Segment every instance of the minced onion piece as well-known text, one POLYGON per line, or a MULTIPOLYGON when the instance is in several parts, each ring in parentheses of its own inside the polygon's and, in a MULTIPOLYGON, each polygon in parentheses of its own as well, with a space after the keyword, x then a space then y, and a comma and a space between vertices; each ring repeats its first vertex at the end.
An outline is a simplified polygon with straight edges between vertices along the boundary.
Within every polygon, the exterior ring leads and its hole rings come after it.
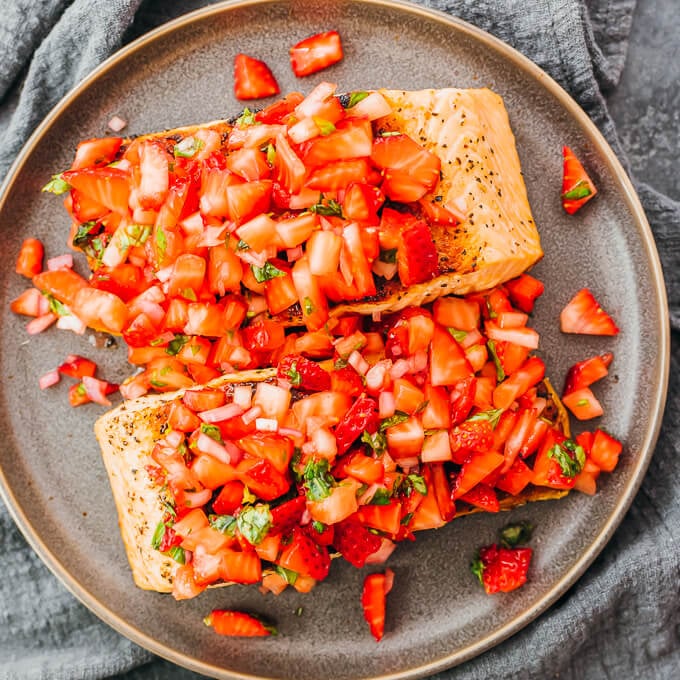
POLYGON ((300 144, 313 138, 318 136, 322 133, 314 120, 310 117, 298 121, 288 129, 288 136, 295 144, 300 144))
POLYGON ((124 129, 127 125, 127 121, 119 116, 117 115, 113 115, 106 125, 114 132, 119 132, 124 129))
POLYGON ((402 469, 407 470, 417 467, 420 461, 418 456, 412 456, 410 457, 406 457, 397 459, 396 462, 402 469))
POLYGON ((373 92, 346 111, 349 116, 365 117, 372 121, 392 113, 392 107, 379 92, 373 92))
POLYGON ((146 394, 149 390, 145 386, 138 381, 132 381, 128 383, 124 383, 119 386, 119 390, 122 396, 126 400, 130 400, 135 399, 146 394))
POLYGON ((184 503, 186 507, 193 508, 201 507, 208 503, 212 497, 212 491, 209 489, 204 489, 200 491, 184 491, 184 503))
MULTIPOLYGON (((240 346, 234 348, 231 353, 231 362, 233 369, 239 366, 248 364, 251 359, 250 353, 248 351, 245 347, 240 346)), ((223 371, 226 371, 226 367, 222 366, 223 371)))
POLYGON ((333 459, 337 454, 337 441, 335 435, 326 427, 319 427, 311 434, 311 440, 315 447, 316 453, 326 458, 333 459))
POLYGON ((305 526, 309 524, 312 520, 312 517, 310 512, 308 508, 306 506, 300 520, 300 524, 301 526, 305 526))
POLYGON ((59 369, 55 369, 51 371, 39 378, 39 385, 40 389, 45 389, 52 386, 56 384, 60 381, 60 374, 58 370, 59 369))
POLYGON ((53 271, 66 268, 71 269, 73 268, 73 257, 71 254, 67 253, 48 259, 46 264, 49 271, 53 271))
POLYGON ((27 332, 31 335, 37 334, 42 332, 55 322, 58 318, 57 314, 51 313, 44 314, 30 321, 26 326, 27 332))
POLYGON ((231 458, 226 448, 221 444, 203 432, 200 432, 195 444, 197 449, 206 454, 226 464, 230 464, 231 458))
POLYGON ((197 241, 197 247, 212 247, 221 245, 224 243, 224 239, 226 228, 225 224, 218 226, 205 226, 202 237, 197 241))
POLYGON ((239 448, 236 444, 228 440, 224 440, 224 447, 229 455, 230 459, 232 465, 237 465, 243 456, 243 450, 239 448))
POLYGON ((165 310, 157 303, 146 300, 140 300, 137 304, 142 313, 146 314, 154 326, 159 326, 162 322, 165 316, 165 310))
POLYGON ((314 116, 320 111, 320 106, 325 103, 327 99, 335 93, 337 86, 336 84, 325 82, 320 82, 309 94, 295 109, 295 114, 297 118, 302 118, 314 116))
POLYGON ((379 398, 379 417, 382 419, 388 418, 394 415, 396 409, 394 393, 390 391, 385 391, 380 393, 379 398))
POLYGON ((255 426, 257 431, 264 432, 277 432, 278 428, 278 423, 276 419, 270 418, 265 418, 259 417, 255 419, 255 426))
POLYGON ((233 404, 240 406, 244 411, 249 409, 251 407, 252 399, 252 390, 250 386, 246 385, 238 385, 233 388, 233 404))
POLYGON ((198 416, 205 422, 210 423, 214 423, 228 420, 242 414, 245 409, 241 406, 232 402, 232 403, 224 405, 220 407, 207 410, 198 413, 198 416))
POLYGON ((409 360, 399 358, 395 361, 390 370, 390 377, 394 380, 401 378, 409 372, 410 364, 409 360))
POLYGON ((262 412, 262 408, 259 406, 253 406, 241 416, 243 421, 246 425, 249 424, 261 416, 262 412))
POLYGON ((85 323, 81 321, 78 317, 71 313, 59 317, 57 321, 57 328, 64 330, 70 330, 80 335, 84 334, 87 327, 85 323))
POLYGON ((246 263, 261 268, 265 265, 270 255, 266 251, 256 252, 251 249, 244 249, 242 250, 237 250, 236 255, 246 263))
POLYGON ((374 392, 379 391, 383 386, 389 367, 391 367, 391 361, 387 360, 382 360, 371 367, 365 375, 367 389, 374 392))
POLYGON ((350 354, 347 360, 348 365, 352 366, 360 375, 366 375, 370 367, 368 363, 364 358, 357 350, 353 350, 350 354))
POLYGON ((426 350, 418 350, 409 359, 410 368, 410 372, 417 373, 423 371, 427 368, 428 356, 426 350))
POLYGON ((182 442, 185 436, 180 432, 176 430, 172 430, 167 433, 164 439, 167 443, 169 447, 174 448, 179 447, 182 442))
POLYGON ((373 273, 386 279, 387 280, 391 280, 397 274, 398 266, 396 262, 392 263, 387 263, 377 258, 372 265, 372 269, 373 273))
POLYGON ((106 396, 105 391, 108 386, 107 382, 88 376, 83 376, 81 380, 87 395, 93 402, 106 406, 111 406, 111 402, 106 396))

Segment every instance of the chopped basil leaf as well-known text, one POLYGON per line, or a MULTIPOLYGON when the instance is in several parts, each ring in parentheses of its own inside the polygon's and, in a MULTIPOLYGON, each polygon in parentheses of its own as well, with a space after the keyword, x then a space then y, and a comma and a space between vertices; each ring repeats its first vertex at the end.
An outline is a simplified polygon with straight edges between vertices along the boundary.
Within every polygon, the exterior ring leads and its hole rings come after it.
POLYGON ((423 495, 427 495, 428 492, 427 487, 425 480, 421 475, 415 474, 409 474, 406 479, 411 486, 415 490, 423 495))
POLYGON ((145 243, 152 231, 152 227, 149 225, 131 224, 125 228, 122 235, 126 238, 123 244, 126 249, 131 246, 141 246, 145 243))
POLYGON ((155 550, 159 549, 166 530, 166 525, 164 521, 160 521, 157 525, 151 540, 151 547, 155 550))
POLYGON ((62 303, 49 293, 43 293, 47 299, 49 303, 49 310, 58 316, 67 316, 71 314, 68 308, 62 303))
POLYGON ((365 91, 357 91, 350 94, 348 103, 346 108, 351 108, 367 97, 369 93, 365 91))
POLYGON ((80 397, 86 396, 87 392, 87 391, 83 383, 82 382, 77 385, 75 391, 80 397))
POLYGON ((241 534, 253 545, 258 545, 266 536, 272 524, 272 516, 268 505, 264 504, 259 504, 255 506, 248 506, 242 509, 236 519, 237 526, 241 534))
POLYGON ((407 526, 411 521, 413 517, 414 512, 409 512, 401 519, 400 524, 404 526, 407 526))
POLYGON ((149 379, 149 383, 154 387, 159 388, 163 388, 168 386, 169 385, 165 382, 153 378, 149 379))
POLYGON ((576 404, 577 407, 584 407, 588 405, 589 404, 589 400, 585 398, 578 400, 576 404))
POLYGON ((299 483, 303 481, 304 477, 303 473, 300 470, 300 463, 302 452, 299 447, 295 447, 293 455, 291 459, 290 465, 290 469, 291 469, 296 482, 299 483))
POLYGON ((184 139, 174 146, 174 153, 175 157, 191 158, 204 147, 205 143, 201 140, 191 136, 184 139))
POLYGON ((212 514, 208 516, 210 526, 226 535, 232 536, 235 534, 236 524, 236 518, 231 515, 218 515, 212 514))
POLYGON ((419 405, 415 411, 415 414, 418 414, 425 410, 429 404, 429 400, 425 400, 419 405))
POLYGON ((71 189, 71 186, 62 178, 61 174, 56 174, 58 175, 53 175, 51 180, 42 188, 42 192, 47 192, 52 193, 56 195, 61 195, 65 193, 71 189))
POLYGON ((89 257, 100 263, 106 246, 104 239, 110 238, 105 234, 99 235, 102 225, 95 221, 89 221, 79 225, 72 242, 73 246, 80 249, 89 257))
POLYGON ((338 370, 347 367, 348 363, 346 358, 338 358, 334 363, 334 369, 338 370))
POLYGON ((200 427, 201 433, 205 434, 212 439, 217 442, 223 445, 223 440, 220 428, 215 425, 206 423, 202 423, 200 427))
POLYGON ((399 411, 395 411, 394 415, 388 418, 382 419, 379 428, 380 432, 384 432, 388 428, 397 425, 406 421, 409 419, 409 415, 403 412, 399 411))
POLYGON ((246 250, 250 249, 250 247, 248 243, 241 239, 240 238, 236 246, 237 250, 246 250))
POLYGON ((248 126, 257 124, 255 113, 250 111, 248 107, 244 107, 242 114, 236 119, 236 124, 240 126, 248 126))
POLYGON ((161 259, 164 258, 167 248, 167 238, 163 229, 159 227, 156 231, 155 238, 156 246, 161 259))
POLYGON ((391 263, 396 263, 397 252, 397 248, 393 248, 389 249, 380 249, 379 259, 381 262, 388 263, 393 264, 391 263))
POLYGON ((174 518, 176 518, 177 515, 176 510, 174 504, 166 500, 165 499, 162 503, 162 504, 168 514, 174 518))
POLYGON ((497 381, 500 382, 504 380, 506 376, 501 362, 496 349, 496 345, 494 340, 488 340, 487 347, 491 356, 495 366, 496 372, 497 381))
POLYGON ((460 330, 448 327, 448 330, 451 335, 456 341, 460 343, 464 340, 468 333, 467 331, 460 330))
POLYGON ((259 284, 275 278, 287 275, 270 262, 266 262, 263 267, 258 267, 254 265, 250 265, 255 279, 259 284))
POLYGON ((582 446, 575 443, 571 440, 566 440, 559 444, 555 444, 548 452, 547 456, 556 460, 560 466, 563 476, 570 478, 575 477, 582 470, 586 460, 585 452, 582 446))
POLYGON ((286 374, 292 386, 297 387, 301 385, 302 381, 302 377, 300 373, 297 369, 297 360, 291 364, 291 366, 286 373, 286 374))
POLYGON ((373 505, 389 505, 391 498, 390 492, 386 489, 378 488, 368 504, 373 505))
POLYGON ((185 565, 186 558, 184 549, 180 546, 173 546, 166 552, 173 560, 182 565, 185 565))
POLYGON ((530 523, 524 521, 513 524, 509 524, 500 531, 500 541, 502 546, 508 548, 513 548, 521 544, 525 544, 531 539, 533 527, 530 523))
POLYGON ((561 195, 562 199, 572 200, 576 200, 584 198, 591 195, 592 191, 588 183, 584 180, 579 180, 571 189, 561 195))
POLYGON ((277 564, 276 568, 276 572, 285 580, 288 585, 294 585, 298 577, 297 572, 287 569, 277 564))
POLYGON ((335 125, 329 121, 319 117, 313 116, 312 118, 315 124, 319 129, 322 136, 326 136, 330 134, 336 130, 335 125))
POLYGON ((488 421, 495 430, 496 425, 497 426, 504 409, 492 409, 485 411, 479 412, 467 418, 467 422, 482 421, 488 421))
POLYGON ((197 296, 195 291, 191 288, 187 287, 181 291, 181 295, 186 299, 196 302, 197 300, 197 296))
POLYGON ((321 192, 318 203, 312 206, 308 209, 313 213, 324 216, 335 216, 343 218, 343 215, 341 206, 335 199, 330 199, 326 202, 324 202, 324 196, 321 192))
POLYGON ((317 533, 322 534, 325 530, 325 525, 321 522, 317 520, 312 521, 312 526, 317 533))
POLYGON ((305 314, 309 316, 310 315, 314 312, 315 308, 311 300, 308 296, 305 296, 303 300, 303 310, 305 314))
POLYGON ((361 437, 361 442, 365 444, 378 455, 382 455, 387 447, 387 440, 385 435, 382 431, 378 431, 372 434, 364 431, 361 437))
POLYGON ((266 159, 269 165, 273 167, 275 163, 276 159, 276 149, 270 142, 266 148, 266 159))
POLYGON ((490 319, 494 319, 497 318, 498 314, 494 311, 488 298, 486 300, 486 305, 488 314, 490 319))
POLYGON ((295 612, 294 612, 296 616, 300 617, 302 615, 303 611, 303 607, 301 606, 300 606, 296 608, 295 612))
POLYGON ((335 480, 329 472, 329 465, 328 460, 324 459, 316 460, 310 459, 305 466, 303 475, 304 479, 304 484, 307 498, 312 501, 319 501, 330 496, 335 480))
POLYGON ((484 567, 483 563, 478 555, 472 562, 470 567, 473 574, 478 578, 481 585, 484 586, 483 577, 484 567))
POLYGON ((181 334, 175 334, 174 340, 171 340, 165 350, 167 354, 174 356, 178 354, 189 340, 188 336, 181 334))

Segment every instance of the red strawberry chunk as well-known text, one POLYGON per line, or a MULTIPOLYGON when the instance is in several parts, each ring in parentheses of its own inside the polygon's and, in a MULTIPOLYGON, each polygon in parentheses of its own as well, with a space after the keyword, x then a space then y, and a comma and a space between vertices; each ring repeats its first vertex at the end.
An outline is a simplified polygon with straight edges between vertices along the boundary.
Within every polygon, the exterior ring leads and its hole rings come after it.
POLYGON ((234 63, 234 90, 236 98, 240 100, 247 100, 268 97, 279 93, 279 87, 270 69, 264 62, 241 53, 236 55, 234 63))
POLYGON ((376 401, 368 397, 359 397, 352 405, 335 429, 335 435, 337 443, 337 451, 338 455, 344 454, 355 440, 365 431, 374 432, 378 425, 377 406, 376 401))
POLYGON ((273 634, 277 634, 276 628, 263 622, 254 616, 243 612, 228 610, 213 610, 204 620, 205 625, 213 628, 217 634, 228 636, 249 637, 268 636, 273 634))
POLYGON ((568 214, 573 214, 597 194, 597 189, 585 170, 581 163, 569 147, 563 146, 563 161, 562 204, 564 209, 568 214))
POLYGON ((407 286, 428 281, 439 274, 438 255, 429 226, 424 222, 420 221, 402 232, 397 250, 397 256, 398 274, 403 285, 407 286))
POLYGON ((595 335, 615 335, 619 333, 619 329, 613 320, 597 301, 590 290, 586 288, 580 290, 564 308, 560 316, 560 325, 562 332, 595 335))
POLYGON ((479 552, 479 557, 482 567, 481 579, 486 592, 490 594, 498 592, 509 592, 518 588, 526 582, 528 569, 530 564, 532 553, 532 548, 500 548, 495 544, 482 548, 479 552))
POLYGON ((355 567, 360 568, 364 566, 367 558, 381 547, 382 539, 378 536, 372 533, 365 527, 357 521, 350 518, 335 525, 334 547, 341 553, 343 557, 355 567))
POLYGON ((364 582, 361 601, 363 609, 364 617, 369 624, 370 630, 375 639, 379 641, 383 638, 384 630, 386 607, 386 595, 391 590, 393 579, 393 572, 388 568, 384 574, 376 573, 367 575, 364 582))
POLYGON ((305 391, 314 392, 325 391, 331 389, 331 377, 328 372, 323 369, 316 363, 300 355, 292 354, 283 357, 279 362, 277 375, 279 379, 286 380, 295 388, 305 391))
POLYGON ((293 531, 291 540, 283 549, 278 562, 283 567, 317 580, 324 580, 328 574, 330 563, 330 558, 327 548, 313 541, 297 526, 293 531))
POLYGON ((278 534, 285 535, 291 532, 295 526, 299 524, 306 507, 306 499, 304 495, 292 499, 281 504, 271 509, 272 521, 272 525, 270 529, 270 534, 278 534))
POLYGON ((340 36, 337 31, 329 31, 311 36, 294 45, 290 50, 291 67, 297 77, 307 76, 338 62, 343 59, 343 51, 340 36))

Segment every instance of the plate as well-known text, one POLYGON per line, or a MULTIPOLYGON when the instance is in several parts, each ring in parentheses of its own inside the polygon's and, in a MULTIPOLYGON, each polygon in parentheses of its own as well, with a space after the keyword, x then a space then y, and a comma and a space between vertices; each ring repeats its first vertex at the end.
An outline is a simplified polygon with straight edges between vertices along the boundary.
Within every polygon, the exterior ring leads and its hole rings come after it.
POLYGON ((595 352, 610 350, 616 355, 610 377, 596 388, 606 412, 604 425, 627 444, 616 474, 603 475, 600 492, 593 498, 574 493, 562 501, 530 505, 513 512, 512 519, 528 519, 536 526, 530 583, 513 594, 486 597, 468 570, 476 548, 491 541, 509 516, 474 516, 420 536, 414 544, 402 545, 390 559, 397 585, 389 597, 386 637, 376 646, 365 627, 359 601, 363 572, 335 563, 330 577, 307 596, 287 592, 276 598, 242 586, 220 589, 185 602, 134 588, 117 528, 113 501, 92 429, 99 407, 68 408, 65 384, 41 394, 36 380, 70 352, 82 353, 97 360, 108 380, 122 380, 128 372, 124 348, 94 349, 87 339, 53 331, 28 339, 21 320, 8 312, 8 304, 26 285, 7 265, 1 273, 3 322, 0 331, 0 427, 5 445, 0 450, 2 493, 21 530, 44 561, 78 598, 118 631, 157 654, 202 673, 223 678, 415 678, 458 664, 492 647, 532 621, 572 585, 606 543, 632 500, 650 459, 660 423, 668 372, 668 320, 660 267, 649 227, 630 183, 610 148, 583 112, 548 76, 505 44, 460 21, 410 5, 375 1, 295 2, 238 2, 212 6, 163 26, 112 57, 64 99, 36 131, 6 179, 0 212, 4 249, 14 257, 24 236, 43 238, 49 255, 64 252, 69 222, 57 199, 39 192, 50 175, 69 165, 77 141, 104 134, 109 117, 117 113, 130 122, 126 132, 139 133, 235 115, 242 107, 232 98, 232 60, 241 51, 266 59, 284 91, 309 90, 322 78, 339 83, 339 91, 370 88, 491 87, 504 97, 515 133, 530 198, 546 254, 534 271, 548 286, 534 316, 550 375, 559 386, 569 365, 595 352), (623 329, 616 339, 561 336, 557 313, 577 289, 589 286, 623 329), (345 39, 346 59, 318 76, 296 81, 288 66, 287 49, 299 39, 328 28, 337 28, 345 39), (268 614, 279 623, 280 637, 254 641, 220 638, 204 627, 201 618, 214 607, 236 607, 268 614), (574 218, 560 209, 561 145, 567 143, 586 162, 601 194, 574 218))

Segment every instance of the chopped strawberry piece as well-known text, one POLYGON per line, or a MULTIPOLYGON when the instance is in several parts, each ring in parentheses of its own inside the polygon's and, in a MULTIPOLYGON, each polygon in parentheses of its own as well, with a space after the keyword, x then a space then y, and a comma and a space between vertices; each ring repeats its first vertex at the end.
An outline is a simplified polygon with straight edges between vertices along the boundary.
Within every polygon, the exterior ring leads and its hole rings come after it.
POLYGON ((583 387, 588 387, 608 374, 608 368, 613 359, 613 355, 610 351, 601 355, 594 356, 577 363, 570 367, 566 377, 563 392, 563 397, 583 387))
POLYGON ((480 549, 478 558, 473 564, 473 571, 479 578, 487 594, 499 592, 510 592, 522 586, 526 581, 532 554, 532 548, 500 548, 495 544, 480 549))
POLYGON ((506 282, 505 286, 512 302, 517 308, 526 313, 531 313, 536 299, 544 292, 544 283, 526 273, 522 273, 518 278, 506 282))
POLYGON ((44 247, 40 240, 33 238, 29 238, 24 240, 18 256, 15 268, 15 272, 31 279, 42 271, 42 262, 44 254, 44 247))
POLYGON ((595 335, 615 335, 619 333, 619 329, 608 313, 604 311, 589 289, 585 288, 579 291, 563 309, 560 316, 560 325, 562 332, 595 335))
POLYGON ((338 455, 344 454, 355 440, 365 431, 374 432, 377 426, 378 421, 377 406, 375 400, 369 397, 360 397, 353 404, 335 428, 335 435, 337 442, 337 449, 338 455))
POLYGON ((370 574, 365 577, 361 599, 364 616, 369 625, 371 633, 378 642, 383 638, 384 631, 386 604, 386 595, 391 590, 393 579, 393 572, 388 568, 384 574, 376 573, 370 574))
POLYGON ((319 364, 303 357, 300 355, 293 354, 282 357, 279 362, 277 374, 279 378, 290 382, 291 386, 304 391, 317 392, 328 390, 331 388, 331 378, 328 372, 323 369, 319 364))
POLYGON ((376 166, 385 172, 386 177, 392 173, 410 178, 413 182, 422 186, 424 190, 417 200, 427 191, 433 189, 439 180, 441 163, 439 157, 426 149, 405 134, 401 134, 375 138, 370 158, 376 166))
POLYGON ((296 76, 300 77, 313 74, 343 59, 343 51, 340 36, 337 31, 327 31, 309 37, 299 42, 290 49, 291 66, 296 76))
POLYGON ((280 89, 270 69, 264 62, 239 52, 234 59, 234 92, 237 99, 242 100, 258 99, 278 94, 280 89))
POLYGON ((343 557, 355 567, 360 568, 364 566, 367 558, 378 550, 381 546, 382 541, 380 537, 372 533, 365 527, 357 521, 350 518, 335 525, 334 547, 341 553, 343 557))
POLYGON ((583 205, 594 197, 597 193, 597 189, 580 162, 569 147, 563 146, 563 153, 564 161, 563 165, 562 200, 562 205, 565 211, 569 214, 573 214, 579 210, 583 205))
POLYGON ((122 215, 126 216, 128 212, 128 203, 130 192, 130 178, 127 172, 114 167, 101 167, 99 168, 91 168, 69 171, 62 174, 63 179, 83 195, 110 210, 122 215))
POLYGON ((438 255, 429 226, 424 221, 420 221, 409 228, 402 231, 397 251, 398 274, 403 285, 408 286, 429 280, 439 274, 438 255))
POLYGON ((283 503, 271 509, 272 523, 270 533, 285 535, 289 533, 295 526, 299 524, 306 507, 306 499, 303 494, 283 503))
POLYGON ((299 527, 293 529, 291 541, 285 546, 278 560, 278 564, 299 574, 310 577, 316 580, 324 580, 328 574, 330 563, 330 558, 327 548, 319 545, 313 541, 299 527))
POLYGON ((228 636, 249 637, 258 637, 278 634, 276 628, 266 623, 254 616, 240 611, 222 610, 213 610, 204 620, 205 625, 213 628, 217 634, 228 636))

